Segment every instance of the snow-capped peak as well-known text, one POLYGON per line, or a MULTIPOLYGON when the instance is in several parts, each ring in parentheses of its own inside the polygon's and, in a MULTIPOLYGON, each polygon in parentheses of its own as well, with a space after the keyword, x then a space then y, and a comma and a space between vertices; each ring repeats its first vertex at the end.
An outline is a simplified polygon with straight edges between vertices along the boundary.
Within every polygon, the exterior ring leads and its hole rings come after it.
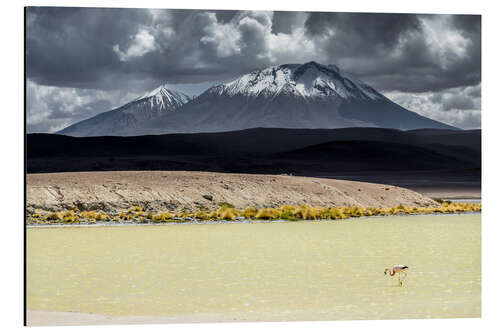
POLYGON ((163 84, 155 89, 143 95, 135 100, 138 101, 146 100, 150 102, 151 108, 157 107, 161 110, 173 110, 179 107, 188 102, 191 98, 185 94, 168 88, 167 84, 163 84))
POLYGON ((357 98, 374 100, 384 98, 384 97, 372 88, 361 81, 345 74, 341 72, 336 65, 330 65, 326 66, 313 61, 303 64, 289 64, 269 67, 262 70, 254 71, 228 83, 212 88, 212 92, 218 94, 255 96, 259 95, 270 96, 283 92, 302 97, 339 97, 343 99, 357 98))
POLYGON ((162 94, 162 91, 164 91, 164 93, 168 91, 168 86, 167 84, 163 84, 151 91, 147 92, 143 95, 137 98, 137 100, 143 99, 146 98, 151 97, 162 94))

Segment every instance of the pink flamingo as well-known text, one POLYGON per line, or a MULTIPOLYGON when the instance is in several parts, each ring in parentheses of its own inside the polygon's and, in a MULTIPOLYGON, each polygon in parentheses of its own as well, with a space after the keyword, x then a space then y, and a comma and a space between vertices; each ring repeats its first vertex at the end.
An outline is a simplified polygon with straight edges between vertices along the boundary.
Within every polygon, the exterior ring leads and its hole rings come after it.
POLYGON ((406 278, 407 274, 406 272, 409 268, 408 266, 404 265, 397 265, 392 267, 392 269, 388 268, 387 268, 384 270, 384 274, 390 273, 390 276, 395 276, 393 275, 398 274, 398 278, 400 286, 402 286, 401 273, 405 274, 403 279, 406 278))

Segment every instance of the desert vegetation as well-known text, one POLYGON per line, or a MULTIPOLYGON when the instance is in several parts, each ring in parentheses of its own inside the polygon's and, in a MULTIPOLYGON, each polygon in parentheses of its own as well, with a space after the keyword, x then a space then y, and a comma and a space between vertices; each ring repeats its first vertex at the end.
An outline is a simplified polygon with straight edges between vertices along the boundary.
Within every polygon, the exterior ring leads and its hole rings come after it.
POLYGON ((108 223, 112 224, 121 223, 179 223, 203 221, 268 220, 280 221, 317 220, 342 220, 351 218, 371 216, 407 215, 428 214, 441 214, 479 212, 482 210, 482 205, 473 203, 458 203, 440 200, 439 205, 425 207, 409 206, 400 205, 390 208, 352 206, 328 207, 314 207, 306 205, 297 206, 286 205, 276 208, 258 208, 250 206, 242 210, 238 210, 228 203, 220 204, 218 209, 211 211, 200 210, 195 212, 189 211, 172 212, 168 211, 157 212, 153 211, 145 211, 140 205, 121 212, 79 211, 77 207, 67 211, 43 213, 37 212, 27 217, 27 224, 83 224, 108 223))

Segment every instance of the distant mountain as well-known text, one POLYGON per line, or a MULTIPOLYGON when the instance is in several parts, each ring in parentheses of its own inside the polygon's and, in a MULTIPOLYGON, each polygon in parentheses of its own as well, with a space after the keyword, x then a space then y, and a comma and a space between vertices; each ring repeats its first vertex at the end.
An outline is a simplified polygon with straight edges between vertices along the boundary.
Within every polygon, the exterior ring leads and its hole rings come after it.
POLYGON ((313 62, 302 64, 291 64, 271 67, 247 74, 231 82, 210 88, 199 96, 183 106, 181 112, 170 114, 157 122, 154 133, 214 132, 263 127, 268 128, 333 128, 356 127, 376 127, 400 129, 404 130, 424 128, 452 129, 456 128, 419 115, 394 103, 371 87, 359 80, 342 72, 334 65, 326 66, 313 62))
POLYGON ((178 109, 190 100, 190 97, 183 93, 168 89, 167 85, 163 85, 133 101, 113 110, 99 114, 92 118, 78 122, 58 132, 58 134, 62 134, 79 137, 90 136, 98 136, 109 135, 124 136, 144 134, 148 132, 147 124, 153 123, 157 120, 178 109))
MULTIPOLYGON (((406 130, 426 128, 433 129, 456 129, 456 128, 419 115, 396 104, 368 85, 350 75, 343 73, 334 65, 326 66, 313 62, 302 64, 289 64, 271 67, 244 75, 228 83, 211 87, 199 96, 176 108, 174 112, 153 113, 159 117, 143 118, 139 121, 127 113, 121 114, 119 126, 101 115, 69 127, 58 133, 76 136, 158 134, 173 133, 220 132, 254 128, 282 128, 327 129, 351 127, 376 127, 406 130), (114 131, 106 131, 110 126, 114 131)), ((143 103, 143 109, 154 107, 152 103, 143 103)), ((134 110, 131 114, 142 114, 134 110)))

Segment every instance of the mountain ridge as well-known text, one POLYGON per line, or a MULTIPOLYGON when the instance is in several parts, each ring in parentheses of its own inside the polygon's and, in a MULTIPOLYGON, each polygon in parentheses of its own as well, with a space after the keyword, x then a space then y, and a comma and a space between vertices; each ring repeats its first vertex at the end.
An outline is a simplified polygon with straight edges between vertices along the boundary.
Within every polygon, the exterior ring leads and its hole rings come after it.
MULTIPOLYGON (((229 82, 210 87, 197 97, 190 99, 177 98, 176 103, 170 112, 161 113, 158 117, 136 117, 136 113, 125 113, 121 122, 123 126, 119 129, 112 126, 113 132, 106 132, 106 126, 100 126, 99 121, 109 122, 109 119, 92 120, 100 115, 86 121, 87 129, 83 128, 75 131, 75 127, 86 127, 79 123, 71 126, 57 133, 76 136, 88 136, 119 135, 123 136, 157 134, 235 131, 250 128, 317 128, 377 127, 409 130, 422 128, 453 129, 457 128, 422 116, 398 105, 359 79, 344 73, 335 65, 322 65, 313 61, 303 64, 288 64, 272 66, 245 74, 229 82)), ((152 108, 163 88, 160 86, 152 92, 133 102, 138 103, 146 99, 152 108)))
POLYGON ((186 103, 191 99, 188 95, 168 88, 169 87, 165 84, 117 108, 99 114, 91 118, 75 123, 56 133, 59 134, 77 136, 98 136, 104 133, 107 135, 119 135, 129 133, 133 133, 135 128, 138 134, 142 132, 141 124, 150 121, 154 121, 159 118, 168 113, 176 110, 186 103))

